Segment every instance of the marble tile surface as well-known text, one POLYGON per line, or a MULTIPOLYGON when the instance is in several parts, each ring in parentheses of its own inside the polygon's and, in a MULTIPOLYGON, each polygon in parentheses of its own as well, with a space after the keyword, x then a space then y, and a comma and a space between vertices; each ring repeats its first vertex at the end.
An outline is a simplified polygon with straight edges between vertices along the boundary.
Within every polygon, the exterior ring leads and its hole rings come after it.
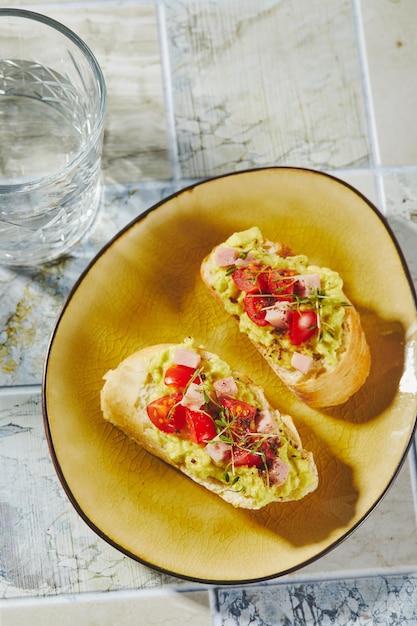
POLYGON ((79 626, 149 626, 211 626, 212 622, 209 595, 207 591, 185 591, 179 592, 172 589, 165 591, 156 590, 140 594, 132 593, 86 594, 43 601, 8 602, 7 606, 1 611, 2 626, 26 626, 30 620, 31 626, 44 626, 49 623, 58 626, 71 626, 75 623, 79 626))
POLYGON ((105 78, 108 96, 108 107, 106 119, 102 164, 103 179, 105 183, 128 183, 146 179, 170 179, 171 172, 164 99, 157 16, 155 3, 134 3, 98 2, 75 3, 67 1, 62 3, 43 4, 30 2, 7 3, 22 8, 27 8, 46 15, 60 22, 72 30, 89 46, 99 63, 105 78))
POLYGON ((182 174, 186 176, 208 176, 257 166, 294 164, 322 169, 365 166, 369 164, 369 150, 366 131, 366 121, 351 2, 342 0, 337 3, 320 0, 283 2, 277 0, 255 3, 250 0, 229 0, 225 3, 177 1, 167 3, 166 12, 171 62, 175 121, 182 174))
POLYGON ((415 119, 415 113, 417 106, 417 96, 415 70, 417 63, 417 37, 416 33, 417 13, 417 4, 412 0, 362 0, 360 4, 364 32, 372 100, 378 144, 378 164, 386 166, 417 165, 417 125, 415 119))
POLYGON ((78 515, 70 503, 57 478, 50 456, 43 429, 40 391, 22 392, 0 397, 0 517, 3 527, 9 528, 13 532, 1 532, 0 537, 0 598, 6 599, 129 589, 151 588, 174 582, 171 577, 158 573, 125 556, 97 536, 78 515))
POLYGON ((403 575, 401 576, 384 576, 380 578, 347 579, 320 583, 303 583, 291 586, 279 585, 231 590, 227 589, 216 592, 219 610, 213 622, 214 626, 273 626, 281 624, 300 626, 311 626, 337 624, 341 626, 382 624, 392 626, 417 623, 417 575, 403 575))
POLYGON ((393 230, 399 244, 403 253, 414 283, 415 289, 417 289, 417 208, 415 200, 417 191, 417 169, 406 170, 402 171, 395 171, 384 174, 384 186, 387 210, 388 223, 393 230))

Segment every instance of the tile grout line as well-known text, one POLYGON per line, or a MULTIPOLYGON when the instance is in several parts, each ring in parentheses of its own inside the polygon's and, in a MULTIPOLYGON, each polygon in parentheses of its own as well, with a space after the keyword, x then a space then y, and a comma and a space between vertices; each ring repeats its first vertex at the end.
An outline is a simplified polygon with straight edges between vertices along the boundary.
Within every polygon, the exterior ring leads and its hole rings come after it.
POLYGON ((18 395, 37 394, 42 395, 42 384, 30 384, 26 385, 22 384, 11 385, 7 386, 2 386, 0 383, 0 398, 18 395))
POLYGON ((157 15, 160 49, 161 65, 163 89, 166 111, 165 117, 168 136, 168 147, 170 159, 172 180, 177 181, 181 180, 181 169, 179 160, 174 108, 172 78, 170 58, 168 44, 168 35, 166 25, 166 20, 165 5, 164 1, 158 0, 155 4, 157 15))
MULTIPOLYGON (((151 5, 155 8, 157 19, 157 25, 159 37, 159 46, 161 63, 162 85, 164 95, 165 111, 165 119, 167 134, 168 148, 171 170, 171 181, 178 182, 181 178, 181 169, 178 154, 177 145, 178 147, 175 121, 170 59, 168 45, 168 37, 166 27, 165 0, 119 0, 111 0, 110 5, 115 6, 126 6, 151 5)), ((62 4, 56 3, 46 4, 42 1, 30 8, 48 15, 48 9, 55 8, 62 8, 62 4)), ((84 9, 87 5, 91 7, 97 6, 94 0, 90 0, 86 2, 80 2, 75 0, 66 4, 66 8, 73 9, 79 7, 84 9)))
POLYGON ((366 40, 360 4, 361 0, 352 0, 352 4, 359 60, 362 83, 364 94, 364 99, 366 118, 368 128, 372 161, 371 168, 378 168, 381 164, 378 140, 378 136, 374 111, 370 76, 368 62, 366 47, 366 40))
POLYGON ((414 440, 411 445, 408 455, 411 485, 413 493, 414 498, 414 502, 415 520, 417 525, 417 438, 416 440, 417 434, 414 435, 414 440))
POLYGON ((362 16, 361 4, 361 0, 352 0, 352 5, 355 27, 360 69, 364 94, 364 101, 366 120, 369 136, 371 156, 371 167, 374 173, 375 184, 378 203, 383 213, 386 214, 386 201, 383 184, 383 179, 379 170, 381 163, 374 107, 368 61, 366 46, 366 40, 362 16))

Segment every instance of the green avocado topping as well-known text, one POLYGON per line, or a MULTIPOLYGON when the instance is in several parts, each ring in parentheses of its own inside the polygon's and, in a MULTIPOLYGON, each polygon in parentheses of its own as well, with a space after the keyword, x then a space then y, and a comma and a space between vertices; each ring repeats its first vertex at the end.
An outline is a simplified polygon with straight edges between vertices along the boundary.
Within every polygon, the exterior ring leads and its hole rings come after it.
POLYGON ((237 287, 232 277, 234 270, 242 265, 218 266, 213 255, 211 269, 213 287, 219 295, 227 312, 239 320, 239 327, 252 341, 265 347, 270 358, 280 366, 289 369, 293 369, 291 362, 295 352, 312 357, 316 373, 321 367, 330 368, 336 365, 338 360, 338 352, 342 346, 343 336, 342 328, 347 304, 343 291, 343 282, 338 273, 327 268, 310 265, 307 257, 303 255, 278 255, 266 243, 258 227, 253 227, 248 230, 233 234, 222 245, 227 248, 235 248, 240 260, 251 258, 253 263, 279 270, 289 271, 298 276, 318 274, 320 278, 320 288, 307 296, 294 299, 289 305, 295 310, 312 309, 317 313, 319 331, 312 337, 298 345, 293 345, 289 333, 270 325, 258 326, 247 314, 244 303, 246 294, 237 287))
MULTIPOLYGON (((275 434, 278 441, 279 458, 289 467, 288 476, 283 484, 269 484, 268 475, 264 468, 241 466, 232 467, 224 462, 215 462, 207 452, 204 445, 198 445, 182 435, 163 432, 149 423, 151 431, 150 437, 154 440, 154 445, 164 449, 167 456, 173 463, 185 468, 186 472, 200 480, 215 481, 254 500, 258 509, 273 501, 285 500, 289 497, 294 500, 302 498, 317 480, 311 469, 311 461, 309 453, 290 443, 285 433, 283 424, 275 434)), ((229 365, 219 357, 209 358, 202 357, 201 364, 198 370, 204 381, 203 387, 210 393, 214 382, 233 376, 238 389, 237 398, 259 409, 263 407, 265 401, 259 397, 255 386, 249 386, 233 374, 229 365)), ((174 362, 174 354, 177 346, 171 346, 157 353, 152 360, 148 369, 147 385, 152 391, 148 401, 150 402, 173 391, 164 384, 164 373, 174 362)), ((185 348, 196 351, 201 354, 201 350, 194 348, 193 338, 187 338, 182 344, 185 348)))

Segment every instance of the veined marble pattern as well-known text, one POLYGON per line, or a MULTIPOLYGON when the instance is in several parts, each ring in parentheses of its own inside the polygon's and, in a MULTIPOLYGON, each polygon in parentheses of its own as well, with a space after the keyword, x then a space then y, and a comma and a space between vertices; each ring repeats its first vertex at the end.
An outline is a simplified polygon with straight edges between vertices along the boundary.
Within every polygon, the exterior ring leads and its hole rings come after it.
POLYGON ((413 279, 417 291, 417 204, 416 200, 417 196, 417 169, 412 169, 403 171, 393 171, 384 175, 384 181, 388 220, 395 234, 403 252, 413 279))
POLYGON ((293 626, 326 626, 332 624, 339 626, 368 625, 382 624, 388 626, 412 625, 417 623, 417 575, 403 575, 401 576, 386 576, 376 579, 352 579, 315 583, 304 583, 290 586, 284 585, 230 590, 224 589, 216 593, 219 609, 219 613, 214 621, 214 626, 277 626, 284 623, 293 626))
POLYGON ((172 578, 156 572, 126 557, 98 537, 76 513, 66 496, 57 478, 45 439, 43 427, 40 393, 22 393, 0 397, 0 512, 1 528, 14 529, 12 533, 2 531, 0 535, 0 598, 42 596, 122 589, 138 589, 172 583, 172 578))
POLYGON ((324 169, 365 166, 370 163, 362 88, 351 1, 343 0, 337 3, 320 0, 283 2, 279 0, 255 3, 251 0, 227 0, 223 2, 195 2, 178 0, 167 3, 166 9, 172 70, 174 109, 180 162, 183 176, 213 175, 246 168, 269 165, 298 165, 324 169))
POLYGON ((171 171, 165 111, 157 16, 154 3, 107 3, 101 2, 73 3, 67 2, 62 5, 57 3, 50 6, 35 5, 33 9, 61 22, 80 36, 91 49, 102 69, 106 82, 108 97, 108 108, 105 125, 102 165, 104 183, 130 183, 145 179, 171 179, 171 171))

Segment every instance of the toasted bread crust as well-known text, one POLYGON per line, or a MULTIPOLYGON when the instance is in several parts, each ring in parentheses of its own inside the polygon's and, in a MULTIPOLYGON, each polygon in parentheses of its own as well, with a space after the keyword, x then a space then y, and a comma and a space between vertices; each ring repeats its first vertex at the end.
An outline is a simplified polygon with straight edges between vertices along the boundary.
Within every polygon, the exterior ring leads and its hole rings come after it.
MULTIPOLYGON (((370 366, 370 351, 361 325, 359 313, 352 306, 346 309, 343 327, 345 340, 339 360, 336 366, 313 377, 301 376, 296 381, 291 379, 291 374, 284 368, 278 366, 269 360, 270 366, 288 387, 303 401, 313 407, 319 407, 339 405, 345 402, 361 388, 368 374, 370 366)), ((267 360, 268 358, 262 345, 256 347, 267 360)))
MULTIPOLYGON (((314 371, 305 375, 295 370, 290 370, 281 366, 273 359, 264 345, 258 342, 251 341, 276 374, 297 397, 312 407, 322 407, 339 405, 345 402, 362 387, 369 373, 371 362, 370 350, 361 324, 360 315, 351 302, 345 297, 350 306, 346 307, 343 325, 343 342, 338 354, 338 363, 334 367, 323 370, 318 374, 314 371)), ((212 264, 216 250, 221 246, 216 246, 208 256, 203 260, 200 271, 202 279, 205 285, 220 304, 224 307, 222 298, 215 288, 213 279, 212 264)), ((293 255, 291 250, 284 244, 267 241, 264 244, 283 256, 293 255)), ((234 320, 239 324, 239 319, 234 320)))
MULTIPOLYGON (((214 478, 209 477, 202 479, 188 471, 185 465, 173 462, 160 442, 157 430, 147 417, 146 406, 150 399, 151 391, 147 389, 147 381, 149 362, 159 350, 163 350, 175 344, 161 344, 142 349, 134 353, 121 362, 117 368, 106 373, 104 377, 105 383, 101 392, 101 406, 104 418, 122 431, 146 450, 164 461, 210 491, 216 494, 235 507, 249 509, 256 509, 260 508, 257 502, 242 491, 232 490, 229 485, 225 484, 214 478)), ((298 449, 302 448, 300 437, 291 417, 282 414, 270 407, 261 389, 256 387, 257 397, 262 399, 263 408, 269 408, 276 420, 280 423, 286 437, 298 449)), ((318 480, 318 474, 312 453, 305 451, 305 456, 308 460, 311 473, 314 477, 314 482, 305 491, 305 495, 317 488, 318 480)), ((250 386, 255 387, 254 383, 245 375, 238 373, 233 373, 250 386)), ((209 358, 216 355, 201 350, 202 357, 209 358)), ((294 499, 290 496, 279 500, 286 501, 294 499)))

